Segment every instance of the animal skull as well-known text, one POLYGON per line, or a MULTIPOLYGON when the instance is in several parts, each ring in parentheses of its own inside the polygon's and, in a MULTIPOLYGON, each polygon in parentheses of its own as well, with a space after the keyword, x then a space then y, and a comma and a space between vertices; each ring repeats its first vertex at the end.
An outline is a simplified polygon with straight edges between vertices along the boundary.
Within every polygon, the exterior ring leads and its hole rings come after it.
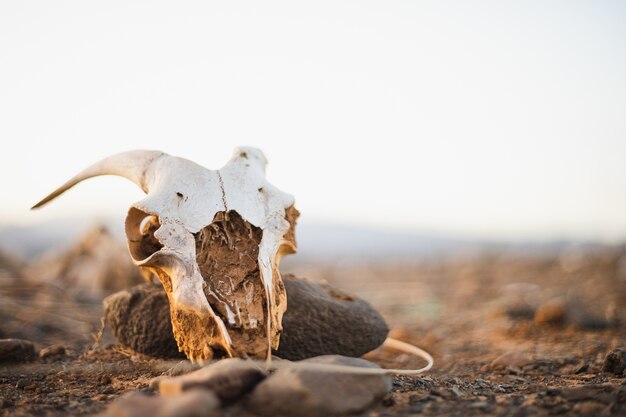
POLYGON ((261 151, 255 148, 236 148, 230 161, 220 170, 209 170, 190 161, 157 151, 133 151, 111 156, 84 170, 34 206, 41 207, 81 181, 100 175, 116 175, 124 177, 139 185, 148 196, 130 207, 125 223, 128 248, 133 262, 143 270, 158 277, 168 295, 174 335, 179 348, 190 360, 210 360, 216 351, 229 356, 271 357, 271 349, 278 348, 282 318, 287 306, 286 293, 278 268, 282 255, 296 252, 294 229, 298 214, 293 197, 272 186, 265 178, 266 159, 261 151))

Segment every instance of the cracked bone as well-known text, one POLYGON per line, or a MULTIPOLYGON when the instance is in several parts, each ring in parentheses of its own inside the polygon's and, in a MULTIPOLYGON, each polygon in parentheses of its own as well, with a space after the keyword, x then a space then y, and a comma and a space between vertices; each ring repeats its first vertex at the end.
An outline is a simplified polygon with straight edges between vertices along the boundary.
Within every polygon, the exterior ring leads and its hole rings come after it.
POLYGON ((222 355, 239 357, 270 358, 272 349, 278 349, 282 318, 287 306, 286 293, 278 268, 281 256, 296 252, 294 229, 298 214, 293 197, 277 189, 265 179, 266 158, 257 148, 237 147, 230 161, 219 170, 210 170, 188 160, 156 151, 133 151, 111 156, 87 168, 32 207, 41 207, 81 181, 100 175, 118 175, 134 181, 148 196, 130 206, 125 223, 128 248, 134 264, 160 280, 168 295, 173 330, 179 349, 194 361, 211 360, 216 352, 222 355))

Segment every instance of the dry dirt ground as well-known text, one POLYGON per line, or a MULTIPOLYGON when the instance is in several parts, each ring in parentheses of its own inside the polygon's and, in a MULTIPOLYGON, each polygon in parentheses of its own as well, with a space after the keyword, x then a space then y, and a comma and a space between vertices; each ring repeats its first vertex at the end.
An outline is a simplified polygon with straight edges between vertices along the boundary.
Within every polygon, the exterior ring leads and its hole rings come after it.
MULTIPOLYGON (((626 347, 626 248, 583 253, 575 250, 552 256, 486 255, 426 262, 369 265, 351 263, 326 265, 312 264, 292 264, 289 269, 299 275, 325 279, 334 285, 367 299, 383 313, 392 329, 392 336, 416 344, 433 353, 436 367, 421 377, 395 377, 392 393, 364 414, 370 416, 444 415, 449 416, 494 415, 499 416, 574 415, 589 416, 626 415, 626 379, 624 373, 603 372, 606 354, 613 349, 626 347)), ((28 285, 15 273, 5 270, 0 276, 0 338, 22 338, 32 340, 38 349, 59 343, 66 347, 68 353, 23 364, 0 363, 0 414, 13 416, 40 415, 89 415, 103 411, 108 403, 135 389, 150 393, 149 380, 178 363, 141 356, 117 347, 106 332, 99 344, 94 345, 94 336, 100 328, 101 307, 98 299, 82 297, 52 285, 28 285)), ((422 366, 419 361, 392 352, 374 351, 366 357, 385 366, 406 367, 422 366)))

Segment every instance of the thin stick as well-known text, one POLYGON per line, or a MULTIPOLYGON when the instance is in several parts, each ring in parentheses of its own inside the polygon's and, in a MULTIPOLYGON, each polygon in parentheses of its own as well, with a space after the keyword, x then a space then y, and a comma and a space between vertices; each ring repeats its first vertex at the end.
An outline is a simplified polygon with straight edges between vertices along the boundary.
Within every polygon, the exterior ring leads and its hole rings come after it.
POLYGON ((309 371, 332 372, 337 372, 364 375, 400 375, 411 376, 421 374, 431 369, 434 364, 434 360, 430 354, 417 346, 391 338, 387 338, 383 344, 383 346, 403 352, 424 359, 428 364, 422 368, 409 370, 399 369, 391 369, 367 368, 342 365, 317 363, 313 362, 301 362, 281 361, 263 362, 262 367, 267 370, 274 369, 301 369, 309 371))

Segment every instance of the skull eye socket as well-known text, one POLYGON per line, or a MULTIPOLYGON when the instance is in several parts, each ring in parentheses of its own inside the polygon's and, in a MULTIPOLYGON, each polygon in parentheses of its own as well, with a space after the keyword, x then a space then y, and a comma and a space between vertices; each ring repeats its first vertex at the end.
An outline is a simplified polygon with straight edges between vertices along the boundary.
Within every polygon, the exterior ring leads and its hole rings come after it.
POLYGON ((131 255, 135 261, 142 261, 163 248, 163 246, 154 235, 161 225, 158 216, 147 213, 139 209, 132 207, 127 216, 125 226, 129 249, 131 255))

